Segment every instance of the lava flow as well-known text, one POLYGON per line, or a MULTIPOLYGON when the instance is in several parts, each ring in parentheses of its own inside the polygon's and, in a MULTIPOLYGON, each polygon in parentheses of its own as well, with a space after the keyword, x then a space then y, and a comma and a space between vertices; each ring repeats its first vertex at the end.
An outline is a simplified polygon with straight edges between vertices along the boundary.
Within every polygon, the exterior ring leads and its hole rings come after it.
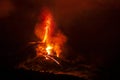
POLYGON ((44 21, 40 22, 38 19, 38 22, 36 26, 35 27, 35 32, 36 36, 42 41, 38 41, 39 43, 37 44, 36 51, 37 56, 43 56, 48 60, 52 60, 56 62, 58 64, 60 63, 52 57, 54 56, 57 57, 61 56, 60 55, 60 54, 62 51, 63 44, 66 42, 66 37, 59 31, 61 30, 57 30, 57 29, 54 22, 53 18, 49 10, 44 10, 46 11, 43 11, 42 15, 41 13, 42 19, 44 21))

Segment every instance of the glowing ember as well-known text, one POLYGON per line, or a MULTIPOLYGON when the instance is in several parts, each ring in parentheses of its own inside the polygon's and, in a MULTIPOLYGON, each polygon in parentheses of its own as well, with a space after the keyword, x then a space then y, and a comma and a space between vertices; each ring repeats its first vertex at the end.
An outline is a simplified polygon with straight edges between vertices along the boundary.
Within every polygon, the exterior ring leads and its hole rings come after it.
POLYGON ((37 37, 41 40, 39 44, 37 45, 36 50, 38 56, 44 56, 47 60, 49 59, 54 61, 58 64, 60 63, 51 56, 54 56, 59 57, 61 52, 62 52, 62 49, 61 48, 66 41, 66 37, 59 31, 56 30, 56 32, 54 32, 55 26, 55 22, 54 24, 53 18, 50 12, 51 11, 46 10, 44 12, 43 10, 42 16, 41 14, 43 20, 41 24, 41 22, 38 22, 35 28, 35 33, 37 37))

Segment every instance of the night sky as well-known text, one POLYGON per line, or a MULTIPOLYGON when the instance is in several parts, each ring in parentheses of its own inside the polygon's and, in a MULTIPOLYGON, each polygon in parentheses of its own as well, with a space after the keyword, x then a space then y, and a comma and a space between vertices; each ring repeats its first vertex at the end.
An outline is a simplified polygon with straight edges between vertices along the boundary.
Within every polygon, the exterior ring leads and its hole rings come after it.
POLYGON ((37 21, 39 13, 41 12, 43 7, 48 7, 52 12, 55 19, 57 25, 60 30, 66 35, 68 39, 65 50, 68 50, 63 55, 67 56, 66 57, 66 58, 74 60, 78 59, 78 56, 82 56, 80 57, 88 64, 93 64, 99 66, 111 68, 110 66, 114 66, 114 67, 118 64, 119 56, 119 49, 120 41, 119 37, 120 33, 119 34, 120 26, 120 4, 119 0, 0 0, 0 65, 5 67, 14 66, 17 62, 17 61, 20 56, 26 55, 18 52, 29 42, 37 39, 35 35, 34 34, 34 27, 37 21))
POLYGON ((112 60, 118 56, 119 50, 118 45, 119 47, 119 33, 120 27, 119 29, 120 23, 119 25, 120 19, 120 5, 119 7, 120 2, 116 0, 70 0, 72 1, 68 0, 64 1, 65 0, 56 0, 55 11, 56 18, 58 22, 58 24, 68 37, 68 42, 72 49, 73 49, 73 53, 80 54, 81 56, 81 54, 89 58, 88 61, 96 62, 97 64, 104 63, 104 62, 108 63, 110 59, 110 64, 112 60), (106 62, 107 60, 108 62, 106 62), (102 61, 103 59, 103 62, 102 61))

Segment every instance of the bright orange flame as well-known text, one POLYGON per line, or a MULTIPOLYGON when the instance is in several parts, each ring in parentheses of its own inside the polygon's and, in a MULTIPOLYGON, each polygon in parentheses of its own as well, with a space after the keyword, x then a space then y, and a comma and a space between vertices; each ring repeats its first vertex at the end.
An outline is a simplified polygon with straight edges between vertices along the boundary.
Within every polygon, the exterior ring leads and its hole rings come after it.
POLYGON ((51 52, 53 48, 52 46, 48 45, 46 48, 46 50, 49 56, 50 54, 51 56, 51 52))
POLYGON ((48 38, 51 25, 52 19, 51 21, 51 16, 49 14, 46 18, 45 23, 46 24, 45 27, 45 32, 44 37, 42 42, 46 43, 44 42, 46 42, 48 38))
POLYGON ((66 37, 59 31, 60 32, 53 33, 55 23, 54 25, 54 23, 53 18, 50 12, 48 11, 44 11, 42 15, 43 19, 43 21, 40 25, 40 23, 38 23, 35 28, 35 33, 38 38, 41 39, 42 43, 46 44, 45 45, 44 47, 43 45, 41 49, 41 45, 38 45, 37 49, 35 50, 37 50, 37 54, 40 54, 41 55, 45 53, 46 51, 47 55, 51 55, 59 57, 59 56, 62 51, 62 49, 61 48, 66 41, 66 37), (45 52, 44 53, 43 48, 45 48, 45 52), (42 48, 42 53, 41 51, 42 48))

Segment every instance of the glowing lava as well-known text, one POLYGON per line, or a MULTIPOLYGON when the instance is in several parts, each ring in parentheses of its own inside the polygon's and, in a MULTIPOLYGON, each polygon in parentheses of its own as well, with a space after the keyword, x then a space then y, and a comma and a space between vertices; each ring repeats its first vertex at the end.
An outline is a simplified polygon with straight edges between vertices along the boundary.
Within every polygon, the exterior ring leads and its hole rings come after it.
POLYGON ((44 10, 43 13, 42 13, 40 18, 41 18, 43 19, 39 20, 35 28, 35 32, 36 36, 42 41, 38 41, 41 42, 37 45, 36 50, 38 56, 42 56, 41 55, 45 57, 46 59, 50 59, 54 61, 58 64, 60 62, 58 62, 51 56, 54 56, 59 57, 61 52, 62 52, 62 48, 64 43, 66 42, 66 37, 59 31, 61 30, 54 30, 58 28, 55 28, 55 24, 52 16, 49 10, 44 10), (42 21, 42 22, 39 21, 43 20, 42 21))
POLYGON ((50 55, 53 48, 53 47, 48 45, 46 49, 46 50, 48 54, 49 55, 50 55))
POLYGON ((52 18, 50 14, 48 14, 45 19, 45 23, 44 21, 45 27, 45 32, 44 37, 42 42, 44 43, 47 42, 47 41, 50 36, 49 37, 51 27, 52 25, 52 19, 50 18, 52 18))

